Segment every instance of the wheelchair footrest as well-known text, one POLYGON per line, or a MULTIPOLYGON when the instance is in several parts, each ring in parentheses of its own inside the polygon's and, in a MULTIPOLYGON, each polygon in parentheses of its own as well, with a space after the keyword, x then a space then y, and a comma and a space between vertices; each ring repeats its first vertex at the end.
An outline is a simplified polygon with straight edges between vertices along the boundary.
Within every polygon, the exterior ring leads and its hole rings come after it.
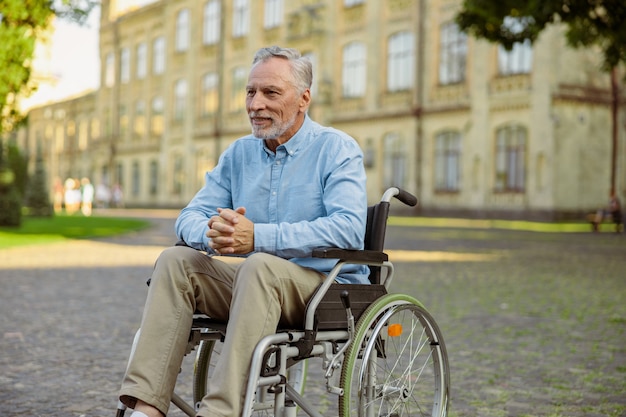
POLYGON ((347 319, 346 310, 341 299, 341 293, 346 290, 349 294, 349 298, 352 312, 356 322, 365 310, 377 299, 387 293, 386 289, 384 285, 372 284, 332 284, 317 308, 316 312, 317 330, 332 330, 345 329, 347 326, 347 319))

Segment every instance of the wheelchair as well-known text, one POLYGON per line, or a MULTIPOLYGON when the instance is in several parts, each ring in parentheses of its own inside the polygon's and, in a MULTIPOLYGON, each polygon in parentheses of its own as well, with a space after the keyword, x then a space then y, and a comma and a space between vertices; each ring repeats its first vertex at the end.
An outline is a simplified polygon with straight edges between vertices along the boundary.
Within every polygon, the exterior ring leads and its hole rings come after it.
MULTIPOLYGON (((385 191, 379 203, 368 208, 364 250, 348 250, 337 248, 322 248, 314 251, 312 256, 339 260, 308 303, 302 329, 277 329, 277 333, 265 337, 257 344, 251 362, 242 417, 261 416, 294 417, 303 413, 312 417, 324 417, 305 396, 309 358, 321 358, 327 393, 338 397, 338 412, 340 417, 407 416, 443 417, 447 415, 450 379, 448 358, 442 334, 434 319, 418 300, 409 295, 387 293, 394 274, 394 266, 383 251, 386 228, 391 199, 395 198, 409 206, 417 205, 416 197, 395 186, 385 191), (334 281, 344 264, 369 265, 371 284, 339 284, 334 281)), ((179 394, 173 393, 172 403, 186 414, 193 417, 203 397, 226 332, 226 324, 202 315, 195 315, 189 338, 187 354, 197 349, 193 375, 193 404, 188 404, 179 394)), ((126 407, 119 401, 116 417, 123 417, 126 407)))

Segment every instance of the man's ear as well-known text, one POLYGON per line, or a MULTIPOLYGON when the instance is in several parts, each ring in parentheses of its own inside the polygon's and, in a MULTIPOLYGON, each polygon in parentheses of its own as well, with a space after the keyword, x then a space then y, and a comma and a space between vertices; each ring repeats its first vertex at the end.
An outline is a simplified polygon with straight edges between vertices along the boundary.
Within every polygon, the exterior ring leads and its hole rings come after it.
POLYGON ((310 105, 311 101, 311 96, 310 89, 306 89, 302 94, 300 100, 299 110, 303 113, 306 113, 310 105))

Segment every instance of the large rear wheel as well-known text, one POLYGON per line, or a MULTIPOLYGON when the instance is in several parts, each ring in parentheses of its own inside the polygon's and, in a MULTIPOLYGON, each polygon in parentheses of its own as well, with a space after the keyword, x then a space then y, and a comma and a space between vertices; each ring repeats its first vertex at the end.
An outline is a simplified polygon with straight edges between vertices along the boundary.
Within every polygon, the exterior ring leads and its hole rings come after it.
POLYGON ((446 350, 440 330, 432 317, 416 299, 403 294, 387 294, 374 302, 363 314, 357 323, 354 341, 346 352, 340 382, 345 394, 339 399, 339 413, 340 417, 411 416, 445 417, 447 412, 449 392, 449 367, 446 350))

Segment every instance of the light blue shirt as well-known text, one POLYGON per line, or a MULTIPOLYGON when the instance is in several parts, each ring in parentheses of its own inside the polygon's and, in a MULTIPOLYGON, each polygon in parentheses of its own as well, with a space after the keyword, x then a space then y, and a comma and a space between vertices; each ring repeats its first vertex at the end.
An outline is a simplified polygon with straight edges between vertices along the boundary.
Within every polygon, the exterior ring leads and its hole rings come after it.
MULTIPOLYGON (((218 165, 205 175, 205 185, 181 212, 175 224, 177 236, 194 248, 212 253, 207 236, 209 218, 217 214, 217 208, 246 207, 246 217, 254 223, 254 250, 275 255, 328 274, 337 260, 311 258, 313 248, 336 247, 347 249, 363 249, 367 210, 366 181, 362 152, 355 140, 345 133, 335 129, 321 126, 307 116, 299 131, 288 141, 278 147, 275 153, 267 148, 264 141, 251 135, 238 139, 221 155, 218 165)), ((337 281, 347 283, 367 283, 368 267, 360 265, 345 265, 337 281)))

